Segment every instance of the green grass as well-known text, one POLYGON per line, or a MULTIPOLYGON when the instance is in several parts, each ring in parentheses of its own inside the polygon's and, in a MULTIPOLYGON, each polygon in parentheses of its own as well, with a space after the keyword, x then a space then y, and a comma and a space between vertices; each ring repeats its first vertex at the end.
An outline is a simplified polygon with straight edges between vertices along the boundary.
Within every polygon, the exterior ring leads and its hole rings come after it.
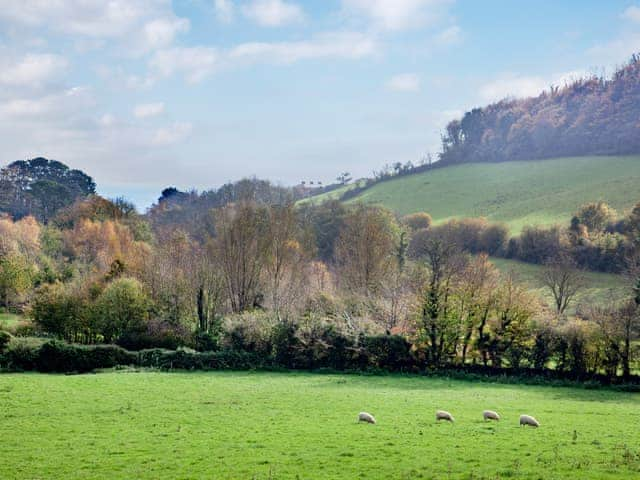
MULTIPOLYGON (((603 305, 623 300, 630 295, 629 287, 626 283, 622 275, 583 271, 585 279, 585 286, 578 294, 569 309, 569 314, 573 314, 577 305, 581 303, 592 303, 603 305)), ((512 260, 492 257, 491 261, 503 274, 511 271, 515 272, 519 280, 526 284, 532 292, 541 297, 547 304, 552 304, 553 298, 540 282, 539 277, 543 266, 512 260)))
POLYGON ((640 395, 578 389, 486 384, 415 377, 375 377, 286 373, 117 373, 75 376, 10 374, 0 376, 0 435, 2 441, 0 479, 356 479, 437 479, 640 479, 640 431, 638 427, 640 395), (518 427, 518 415, 525 412, 536 416, 542 425, 538 430, 518 427), (452 411, 456 424, 436 424, 433 413, 440 407, 452 411), (481 411, 486 408, 499 410, 504 420, 492 425, 481 420, 481 411), (363 409, 377 416, 378 425, 356 424, 356 415, 363 409))
POLYGON ((307 203, 321 203, 325 201, 338 199, 346 192, 354 188, 363 184, 363 180, 358 180, 350 184, 342 186, 328 192, 320 194, 307 198, 298 201, 297 204, 301 205, 307 203))
POLYGON ((14 325, 20 321, 23 320, 23 317, 19 315, 8 313, 0 313, 0 328, 5 327, 10 327, 14 325))
MULTIPOLYGON (((497 163, 467 164, 443 168, 379 183, 352 200, 380 204, 402 215, 419 211, 427 211, 438 222, 457 217, 476 217, 483 216, 493 221, 506 222, 513 233, 517 233, 526 225, 568 224, 572 215, 582 205, 588 202, 604 200, 620 212, 628 210, 640 200, 640 156, 621 157, 588 157, 497 163)), ((323 199, 314 197, 314 201, 323 199)))

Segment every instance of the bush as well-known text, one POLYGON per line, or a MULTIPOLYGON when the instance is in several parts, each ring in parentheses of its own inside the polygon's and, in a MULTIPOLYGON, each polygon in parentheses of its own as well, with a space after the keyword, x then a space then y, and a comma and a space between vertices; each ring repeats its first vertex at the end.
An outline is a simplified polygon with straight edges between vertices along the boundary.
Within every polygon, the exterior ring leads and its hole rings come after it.
POLYGON ((189 330, 184 325, 174 325, 167 322, 159 321, 150 321, 139 331, 134 330, 123 333, 116 341, 116 344, 128 350, 136 351, 153 348, 160 348, 170 350, 174 350, 181 346, 185 346, 190 345, 192 340, 189 330))
POLYGON ((197 351, 204 352, 216 351, 219 349, 218 340, 219 342, 218 336, 206 331, 198 330, 194 335, 193 343, 194 347, 197 351))
POLYGON ((0 354, 4 352, 12 338, 12 337, 8 332, 2 331, 0 329, 0 354))
POLYGON ((369 365, 378 368, 390 371, 403 371, 411 368, 415 364, 411 351, 411 344, 406 341, 404 337, 396 335, 384 335, 380 336, 370 336, 364 338, 362 346, 369 356, 369 365))
POLYGON ((406 225, 413 231, 417 231, 423 229, 428 229, 432 224, 432 217, 428 213, 424 212, 419 212, 404 216, 401 221, 406 225))
POLYGON ((178 369, 191 370, 224 370, 228 369, 237 370, 248 370, 270 365, 264 358, 253 353, 230 350, 224 350, 217 352, 188 352, 183 350, 177 351, 173 351, 161 349, 151 349, 138 352, 138 365, 142 367, 156 368, 164 370, 178 369))
POLYGON ((38 353, 40 347, 43 343, 41 339, 31 338, 13 338, 9 344, 4 355, 4 362, 8 369, 22 371, 35 370, 36 368, 38 353))
POLYGON ((111 368, 120 365, 135 365, 138 356, 115 345, 106 345, 84 346, 69 344, 58 341, 49 341, 41 346, 38 350, 36 360, 36 370, 43 372, 87 372, 102 368, 111 368))

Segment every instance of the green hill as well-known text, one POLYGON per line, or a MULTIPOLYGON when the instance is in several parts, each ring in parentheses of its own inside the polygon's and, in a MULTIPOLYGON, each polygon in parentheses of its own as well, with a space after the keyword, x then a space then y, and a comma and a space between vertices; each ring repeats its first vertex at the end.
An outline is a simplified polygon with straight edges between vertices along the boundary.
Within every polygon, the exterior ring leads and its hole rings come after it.
MULTIPOLYGON (((541 224, 568 223, 572 214, 584 203, 601 200, 605 201, 620 212, 628 210, 640 200, 640 156, 620 156, 616 157, 580 157, 530 161, 520 161, 497 163, 473 163, 445 167, 381 182, 366 190, 348 202, 366 202, 380 204, 402 215, 419 211, 427 211, 437 223, 456 217, 485 217, 493 221, 502 221, 508 224, 513 233, 517 233, 526 225, 541 224)), ((322 201, 314 196, 313 201, 322 201)))

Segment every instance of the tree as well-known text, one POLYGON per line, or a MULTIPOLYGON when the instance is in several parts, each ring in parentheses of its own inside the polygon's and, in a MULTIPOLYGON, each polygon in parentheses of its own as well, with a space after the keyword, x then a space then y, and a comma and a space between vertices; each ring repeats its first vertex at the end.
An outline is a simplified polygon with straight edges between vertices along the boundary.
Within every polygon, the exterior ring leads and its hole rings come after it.
POLYGON ((424 212, 419 212, 407 215, 402 218, 402 222, 406 225, 413 231, 421 230, 422 229, 426 229, 430 227, 432 223, 432 217, 428 213, 424 212))
POLYGON ((462 336, 462 346, 461 363, 465 365, 474 332, 476 332, 481 344, 483 343, 486 325, 496 300, 496 291, 498 283, 498 272, 489 260, 487 254, 481 254, 469 261, 459 278, 455 290, 456 312, 459 317, 462 336))
POLYGON ((26 291, 31 285, 33 273, 32 267, 22 255, 14 253, 0 257, 0 299, 1 305, 5 308, 9 308, 17 297, 26 291))
POLYGON ((120 278, 109 284, 96 300, 93 309, 97 327, 104 337, 105 342, 109 343, 126 333, 138 332, 143 329, 149 314, 149 300, 139 281, 131 278, 120 278))
POLYGON ((600 201, 599 202, 589 203, 582 206, 576 214, 579 223, 586 226, 589 232, 599 232, 604 231, 608 224, 614 221, 617 215, 615 211, 604 202, 600 201))
POLYGON ((338 174, 337 180, 340 184, 345 185, 349 183, 352 179, 351 174, 348 172, 344 172, 339 175, 338 174))
POLYGON ((216 224, 217 236, 215 242, 216 255, 221 268, 233 312, 242 312, 260 305, 262 295, 260 281, 266 265, 269 251, 268 228, 268 211, 265 207, 249 201, 244 201, 237 204, 229 205, 220 209, 216 212, 216 224))
POLYGON ((39 157, 31 160, 17 161, 0 170, 0 182, 2 193, 0 197, 0 210, 7 212, 18 218, 27 215, 32 215, 45 222, 52 218, 59 209, 71 204, 76 198, 83 197, 95 193, 96 186, 92 178, 78 170, 72 170, 60 162, 39 157))
POLYGON ((379 292, 382 282, 392 266, 394 249, 398 233, 397 224, 390 213, 377 207, 359 206, 347 215, 337 244, 336 253, 336 260, 347 288, 365 295, 372 295, 379 292))
POLYGON ((421 255, 427 267, 427 279, 423 295, 421 314, 421 327, 428 343, 428 360, 431 365, 439 365, 447 345, 454 336, 454 343, 457 338, 457 329, 453 328, 450 307, 450 295, 455 276, 462 270, 464 263, 457 246, 447 235, 447 230, 438 229, 430 231, 426 231, 421 244, 421 255))
POLYGON ((554 299, 554 307, 557 314, 560 315, 564 314, 567 308, 585 284, 585 278, 582 272, 578 270, 574 261, 569 257, 565 255, 561 255, 547 261, 539 277, 540 282, 552 295, 554 299))
POLYGON ((66 285, 58 283, 44 286, 36 291, 31 307, 31 316, 43 331, 69 341, 84 342, 95 341, 97 333, 89 318, 87 297, 83 291, 74 285, 66 285))
POLYGON ((275 205, 268 208, 268 226, 267 230, 268 242, 266 269, 268 276, 268 287, 271 299, 271 306, 278 317, 284 305, 292 300, 292 292, 298 290, 304 274, 306 255, 298 238, 301 234, 294 205, 290 203, 285 205, 275 205))

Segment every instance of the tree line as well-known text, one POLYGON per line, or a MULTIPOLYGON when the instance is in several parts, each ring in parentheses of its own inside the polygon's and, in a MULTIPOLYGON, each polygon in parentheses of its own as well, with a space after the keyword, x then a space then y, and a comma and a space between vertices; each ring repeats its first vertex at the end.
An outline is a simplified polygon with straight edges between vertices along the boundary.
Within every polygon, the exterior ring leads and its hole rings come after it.
MULTIPOLYGON (((639 333, 640 272, 629 259, 625 266, 630 282, 623 302, 609 305, 576 305, 576 293, 583 285, 571 252, 548 249, 542 282, 555 300, 547 305, 511 273, 499 273, 488 257, 513 247, 504 226, 479 219, 457 220, 434 226, 426 212, 399 218, 381 207, 335 203, 297 206, 287 197, 257 197, 251 192, 202 214, 203 222, 171 224, 164 215, 140 216, 127 201, 90 196, 62 209, 45 225, 32 217, 0 219, 0 298, 5 309, 24 312, 30 319, 11 329, 16 336, 47 335, 75 344, 115 343, 131 350, 186 347, 202 351, 242 352, 292 368, 317 365, 368 365, 384 351, 405 366, 439 368, 451 366, 545 370, 577 378, 599 375, 630 377, 637 354, 635 343, 639 333), (570 306, 578 310, 578 315, 568 315, 570 306)), ((591 239, 595 227, 607 229, 611 219, 600 219, 600 209, 587 206, 577 214, 578 222, 570 228, 591 239)), ((529 251, 527 236, 519 237, 521 251, 529 251)), ((535 242, 534 252, 547 247, 535 242)))
POLYGON ((442 150, 439 161, 444 165, 466 162, 489 162, 539 159, 570 156, 635 154, 640 152, 640 137, 637 123, 640 101, 640 56, 634 54, 627 64, 617 69, 610 78, 595 75, 579 79, 565 85, 554 85, 536 97, 521 99, 505 99, 482 108, 475 108, 465 114, 463 118, 449 123, 442 137, 442 150))

